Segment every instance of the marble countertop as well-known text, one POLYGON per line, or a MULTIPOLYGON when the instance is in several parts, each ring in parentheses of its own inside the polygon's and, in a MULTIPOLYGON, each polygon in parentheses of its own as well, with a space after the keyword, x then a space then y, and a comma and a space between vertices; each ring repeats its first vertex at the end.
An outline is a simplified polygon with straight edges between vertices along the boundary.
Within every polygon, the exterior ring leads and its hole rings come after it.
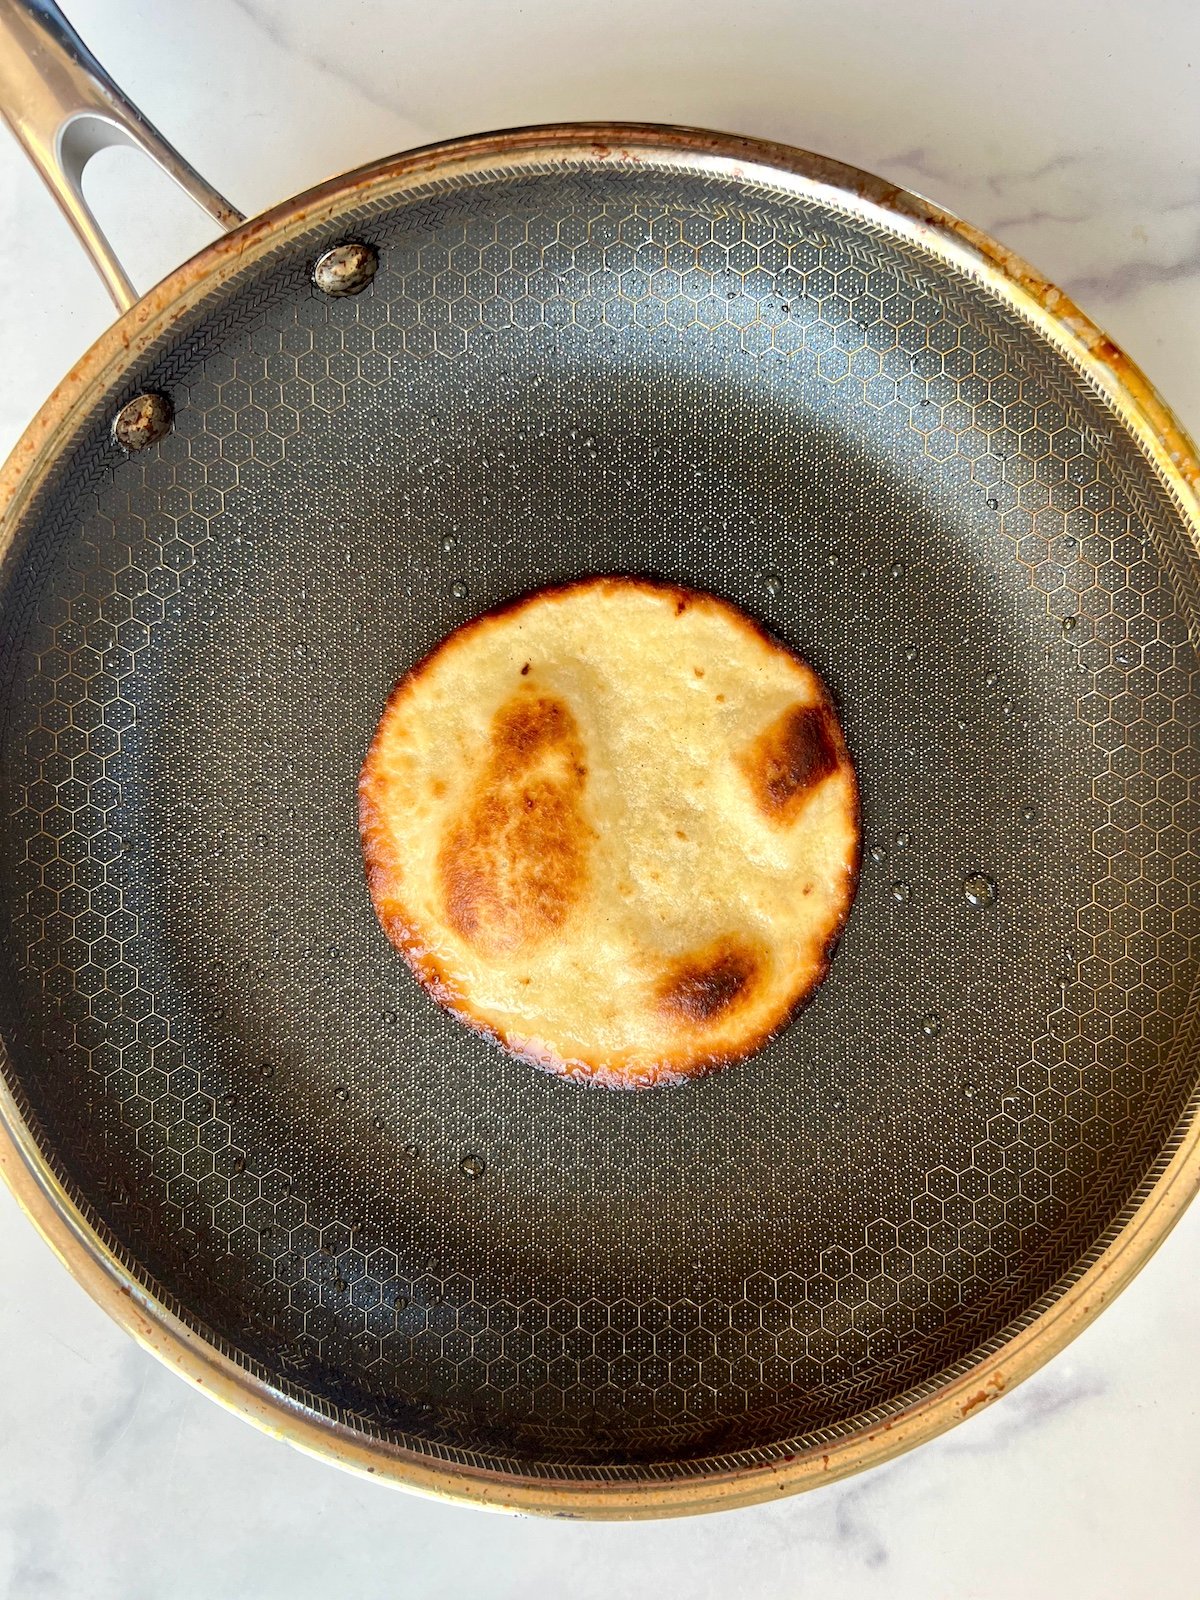
MULTIPOLYGON (((562 1526, 431 1503, 350 1478, 255 1432, 185 1386, 125 1338, 67 1276, 4 1193, 0 1198, 0 1358, 0 1600, 258 1600, 324 1594, 509 1597, 730 1596, 985 1600, 1194 1596, 1200 1468, 1200 1208, 1186 1218, 1128 1293, 1044 1372, 954 1433, 871 1474, 786 1502, 684 1523, 562 1526)), ((478 0, 218 0, 166 9, 153 0, 65 0, 73 21, 115 77, 218 187, 248 213, 337 171, 393 150, 469 130, 569 118, 623 118, 719 126, 816 148, 915 188, 1002 238, 1064 287, 1139 360, 1194 432, 1200 432, 1200 13, 1190 0, 1011 0, 1003 6, 950 0, 849 0, 821 7, 776 0, 499 4, 478 0)), ((112 317, 105 294, 16 146, 0 135, 0 450, 7 450, 59 376, 112 317)), ((89 172, 89 192, 144 286, 206 240, 207 223, 128 151, 105 153, 89 172)))

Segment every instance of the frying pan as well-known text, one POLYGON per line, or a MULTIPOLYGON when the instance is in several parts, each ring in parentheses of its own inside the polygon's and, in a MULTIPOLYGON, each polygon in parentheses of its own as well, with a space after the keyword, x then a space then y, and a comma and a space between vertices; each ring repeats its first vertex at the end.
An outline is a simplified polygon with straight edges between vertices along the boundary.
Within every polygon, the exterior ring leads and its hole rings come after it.
POLYGON ((1197 464, 1184 433, 1135 368, 1061 295, 998 246, 914 196, 812 154, 674 128, 565 126, 464 139, 364 167, 244 223, 124 101, 51 4, 0 4, 7 113, 66 207, 124 313, 52 395, 5 468, 0 600, 0 1033, 4 1036, 1 1165, 19 1199, 72 1271, 150 1349, 241 1414, 342 1465, 429 1492, 555 1514, 647 1516, 733 1505, 830 1480, 916 1443, 991 1402, 1060 1348, 1137 1271, 1196 1188, 1198 891, 1197 464), (699 1083, 635 1095, 578 1089, 504 1057, 429 1003, 374 923, 355 831, 354 777, 391 682, 465 618, 533 586, 612 569, 653 574, 727 595, 815 662, 836 696, 861 780, 866 851, 859 896, 829 978, 809 1008, 751 1061, 699 1083), (231 230, 139 301, 80 199, 78 176, 91 149, 118 137, 141 145, 231 230))

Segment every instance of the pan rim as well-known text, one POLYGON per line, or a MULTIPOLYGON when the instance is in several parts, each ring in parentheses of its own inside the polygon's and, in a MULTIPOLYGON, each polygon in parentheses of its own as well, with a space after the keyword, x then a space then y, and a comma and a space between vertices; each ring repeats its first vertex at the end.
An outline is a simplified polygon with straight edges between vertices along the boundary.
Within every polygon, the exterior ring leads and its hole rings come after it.
MULTIPOLYGON (((641 124, 585 123, 515 129, 439 143, 368 164, 281 203, 221 237, 173 272, 100 336, 52 392, 0 471, 0 562, 6 558, 22 525, 22 514, 50 471, 79 414, 212 288, 301 233, 335 220, 349 206, 421 188, 433 181, 558 164, 626 167, 665 161, 700 172, 772 184, 881 221, 990 288, 1099 388, 1124 427, 1154 462, 1200 549, 1200 462, 1185 429, 1134 362, 1058 289, 992 238, 910 191, 831 159, 783 145, 702 130, 641 124)), ((1200 1106, 1192 1106, 1173 1152, 1148 1193, 1090 1267, 1001 1348, 883 1422, 867 1423, 840 1440, 775 1463, 715 1471, 675 1482, 547 1479, 447 1463, 369 1438, 290 1399, 213 1347, 138 1283, 87 1222, 52 1171, 5 1082, 0 1078, 0 1172, 31 1221, 83 1287, 136 1340, 196 1386, 268 1433, 347 1469, 439 1498, 562 1517, 649 1518, 743 1506, 846 1477, 932 1438, 1007 1392, 1066 1346, 1145 1265, 1200 1186, 1200 1106)))

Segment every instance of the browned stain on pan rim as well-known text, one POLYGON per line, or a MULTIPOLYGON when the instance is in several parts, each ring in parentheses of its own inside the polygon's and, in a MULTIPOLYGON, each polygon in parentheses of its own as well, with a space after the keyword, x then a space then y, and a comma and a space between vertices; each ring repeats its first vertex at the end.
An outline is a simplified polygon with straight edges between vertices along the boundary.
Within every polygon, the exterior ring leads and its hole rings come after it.
MULTIPOLYGON (((669 161, 687 169, 732 177, 740 172, 800 196, 821 196, 866 219, 900 231, 989 287, 1096 384, 1157 466, 1200 547, 1200 463, 1187 432, 1135 363, 1063 294, 1014 253, 921 197, 844 164, 782 145, 693 129, 617 124, 574 124, 490 134, 425 148, 366 166, 283 203, 219 239, 155 287, 96 342, 64 378, 25 432, 0 474, 0 560, 10 552, 27 501, 40 486, 76 422, 142 353, 215 286, 312 227, 329 224, 330 242, 348 205, 410 193, 435 180, 536 166, 669 161)), ((1009 1390, 1069 1342, 1144 1266, 1200 1186, 1200 1111, 1191 1118, 1151 1189, 1114 1240, 1072 1285, 1004 1345, 931 1391, 900 1399, 886 1431, 872 1417, 830 1447, 798 1452, 785 1443, 778 1462, 743 1469, 715 1459, 704 1476, 621 1484, 583 1479, 568 1482, 490 1473, 439 1462, 414 1450, 370 1440, 285 1396, 202 1340, 169 1306, 146 1292, 87 1223, 56 1177, 0 1078, 0 1170, 27 1214, 96 1301, 159 1358, 264 1430, 349 1469, 437 1496, 559 1516, 646 1518, 738 1506, 828 1482, 889 1458, 962 1420, 964 1405, 1002 1371, 1009 1390)))
POLYGON ((996 1370, 990 1374, 981 1387, 971 1394, 960 1403, 960 1415, 964 1419, 980 1408, 989 1404, 1005 1392, 1006 1380, 1002 1371, 996 1370))

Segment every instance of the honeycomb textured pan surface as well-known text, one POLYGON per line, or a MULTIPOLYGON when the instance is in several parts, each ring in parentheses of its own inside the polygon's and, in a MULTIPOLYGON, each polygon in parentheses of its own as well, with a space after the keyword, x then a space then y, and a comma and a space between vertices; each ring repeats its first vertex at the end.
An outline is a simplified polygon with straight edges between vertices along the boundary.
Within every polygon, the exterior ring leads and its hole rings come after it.
POLYGON ((334 1426, 455 1466, 557 1479, 677 1482, 811 1452, 896 1415, 1039 1316, 1093 1262, 1161 1172, 1195 1097, 1200 865, 1196 559, 1185 511, 1099 387, 983 276, 850 195, 784 175, 699 171, 649 150, 635 163, 572 155, 384 194, 276 247, 215 288, 83 414, 1 572, 0 1015, 6 1087, 73 1203, 134 1279, 244 1370, 334 1426), (864 869, 833 972, 794 1024, 737 1067, 660 1094, 579 1093, 498 1053, 425 997, 381 934, 364 888, 354 795, 364 752, 396 676, 473 615, 536 587, 602 571, 657 573, 733 600, 814 665, 836 701, 862 789, 864 869), (157 446, 125 458, 108 435, 115 409, 148 388, 172 395, 175 426, 157 446), (379 274, 361 296, 330 300, 308 277, 319 252, 349 237, 379 250, 379 274), (962 882, 983 873, 997 886, 991 904, 971 905, 962 882))

